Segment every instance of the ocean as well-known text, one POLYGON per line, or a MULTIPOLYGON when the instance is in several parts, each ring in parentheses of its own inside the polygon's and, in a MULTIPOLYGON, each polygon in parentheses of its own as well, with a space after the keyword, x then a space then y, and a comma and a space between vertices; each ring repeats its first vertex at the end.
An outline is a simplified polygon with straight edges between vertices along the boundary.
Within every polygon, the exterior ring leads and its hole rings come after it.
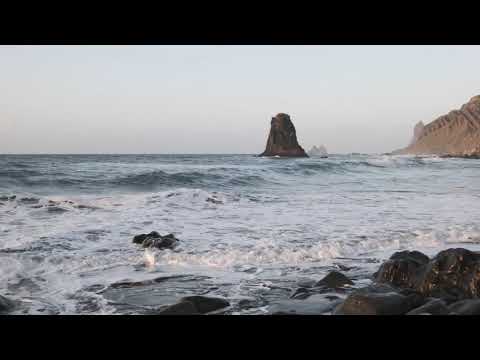
POLYGON ((347 269, 358 287, 369 283, 369 277, 393 252, 405 249, 422 251, 430 256, 450 246, 480 250, 480 160, 430 157, 351 154, 296 159, 262 158, 251 155, 0 155, 0 294, 23 303, 15 312, 19 314, 143 314, 175 301, 182 296, 200 294, 225 297, 231 304, 227 314, 269 314, 276 305, 287 299, 302 284, 318 280, 334 269, 347 269), (172 233, 181 241, 175 250, 147 250, 131 242, 134 235, 156 231, 163 235, 172 233))

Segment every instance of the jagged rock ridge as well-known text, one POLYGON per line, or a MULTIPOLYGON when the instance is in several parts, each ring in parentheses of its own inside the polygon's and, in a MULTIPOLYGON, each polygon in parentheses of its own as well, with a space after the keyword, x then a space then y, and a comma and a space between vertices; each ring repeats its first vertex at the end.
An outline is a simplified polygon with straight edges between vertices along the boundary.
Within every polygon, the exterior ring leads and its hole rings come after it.
POLYGON ((431 154, 442 155, 465 156, 472 156, 480 154, 480 95, 471 98, 469 102, 463 105, 460 109, 451 111, 447 114, 440 117, 425 126, 421 122, 416 125, 414 131, 414 136, 412 142, 408 147, 394 152, 394 154, 431 154))
POLYGON ((268 138, 265 151, 258 156, 271 156, 294 157, 308 157, 303 148, 298 143, 295 128, 288 114, 280 113, 271 119, 271 127, 268 138))

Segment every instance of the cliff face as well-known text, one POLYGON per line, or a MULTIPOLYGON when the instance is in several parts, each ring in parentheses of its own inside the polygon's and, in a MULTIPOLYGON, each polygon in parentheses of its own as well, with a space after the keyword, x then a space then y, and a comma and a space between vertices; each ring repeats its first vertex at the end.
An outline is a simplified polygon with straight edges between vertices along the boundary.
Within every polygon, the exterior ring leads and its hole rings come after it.
POLYGON ((259 156, 271 156, 294 157, 308 157, 303 148, 298 144, 295 127, 291 121, 289 115, 280 113, 271 119, 271 128, 269 134, 265 151, 259 156))
POLYGON ((397 154, 425 154, 448 155, 472 155, 479 151, 480 147, 480 96, 475 96, 458 110, 454 110, 438 118, 424 127, 422 122, 416 125, 414 132, 414 137, 412 142, 408 147, 394 152, 397 154))

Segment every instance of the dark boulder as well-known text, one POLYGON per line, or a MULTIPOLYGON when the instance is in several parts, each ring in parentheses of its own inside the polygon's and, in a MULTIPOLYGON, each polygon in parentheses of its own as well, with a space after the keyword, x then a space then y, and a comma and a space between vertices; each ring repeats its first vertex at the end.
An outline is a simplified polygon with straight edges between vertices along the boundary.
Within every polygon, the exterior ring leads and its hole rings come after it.
POLYGON ((0 313, 5 313, 10 311, 14 309, 15 307, 15 303, 11 300, 7 298, 0 295, 0 313))
POLYGON ((417 289, 426 296, 441 297, 448 297, 459 299, 478 298, 480 295, 480 254, 464 249, 459 248, 455 249, 448 249, 441 252, 425 266, 418 278, 417 289))
POLYGON ((466 299, 468 300, 464 300, 451 304, 448 308, 452 314, 465 315, 480 315, 480 299, 466 299))
POLYGON ((415 288, 418 273, 421 271, 422 267, 429 262, 429 257, 420 252, 416 251, 400 251, 402 252, 397 252, 392 255, 389 260, 382 264, 378 271, 374 275, 375 281, 379 283, 387 283, 399 287, 415 288))
POLYGON ((199 313, 204 314, 212 312, 230 306, 230 303, 226 300, 222 298, 214 297, 210 297, 197 295, 195 296, 188 296, 181 299, 181 301, 187 301, 192 303, 195 307, 199 313))
POLYGON ((300 300, 296 299, 292 300, 283 300, 275 302, 270 305, 268 310, 270 314, 275 315, 321 315, 331 313, 337 305, 338 306, 343 300, 337 297, 333 298, 329 295, 315 294, 304 300, 300 300))
POLYGON ((381 265, 380 269, 374 274, 374 280, 378 283, 385 283, 396 287, 413 289, 426 297, 440 298, 449 304, 459 300, 480 297, 480 254, 461 248, 452 248, 440 252, 431 260, 424 254, 414 251, 405 251, 394 254, 388 261, 381 265))
POLYGON ((335 309, 334 315, 400 315, 405 314, 412 309, 424 304, 423 298, 416 294, 404 295, 395 291, 392 287, 385 285, 373 285, 368 287, 357 290, 350 294, 342 304, 335 309))
POLYGON ((341 273, 337 271, 332 271, 322 279, 316 283, 315 287, 324 287, 334 289, 343 287, 346 285, 354 285, 353 281, 352 281, 347 277, 341 273))
POLYGON ((192 302, 186 301, 180 301, 180 302, 169 306, 165 308, 160 310, 157 314, 160 315, 199 315, 200 313, 192 302))
POLYGON ((271 156, 294 157, 308 157, 308 156, 302 147, 298 143, 295 128, 288 114, 280 113, 271 119, 271 127, 267 141, 266 148, 264 152, 259 156, 271 156))
POLYGON ((138 235, 133 238, 133 243, 140 244, 144 247, 152 247, 160 249, 173 249, 177 245, 179 241, 173 234, 169 234, 164 236, 160 235, 157 231, 153 231, 148 234, 142 234, 138 235))
POLYGON ((305 299, 312 295, 312 292, 307 288, 302 287, 297 289, 296 289, 290 298, 293 299, 298 299, 300 300, 305 299))
POLYGON ((450 311, 446 304, 444 300, 438 299, 432 299, 420 307, 414 309, 407 313, 407 315, 421 315, 425 314, 438 315, 445 315, 449 314, 450 311))
POLYGON ((144 240, 148 237, 157 238, 161 237, 161 236, 158 232, 154 231, 150 232, 152 233, 146 234, 142 234, 134 236, 133 241, 133 243, 140 244, 142 244, 144 240))

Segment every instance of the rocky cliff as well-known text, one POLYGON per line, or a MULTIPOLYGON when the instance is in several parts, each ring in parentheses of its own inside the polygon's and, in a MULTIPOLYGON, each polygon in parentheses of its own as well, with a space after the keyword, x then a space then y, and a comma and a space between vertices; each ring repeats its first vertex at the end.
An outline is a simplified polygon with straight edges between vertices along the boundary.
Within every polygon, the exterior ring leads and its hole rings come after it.
POLYGON ((280 113, 271 119, 271 128, 269 134, 265 151, 259 156, 271 156, 294 157, 308 157, 303 148, 298 143, 295 128, 288 114, 280 113))
POLYGON ((480 95, 474 97, 467 103, 463 105, 460 109, 451 111, 447 114, 440 117, 425 126, 420 121, 414 129, 414 136, 411 144, 406 148, 392 152, 395 154, 430 154, 471 157, 480 155, 480 95))

